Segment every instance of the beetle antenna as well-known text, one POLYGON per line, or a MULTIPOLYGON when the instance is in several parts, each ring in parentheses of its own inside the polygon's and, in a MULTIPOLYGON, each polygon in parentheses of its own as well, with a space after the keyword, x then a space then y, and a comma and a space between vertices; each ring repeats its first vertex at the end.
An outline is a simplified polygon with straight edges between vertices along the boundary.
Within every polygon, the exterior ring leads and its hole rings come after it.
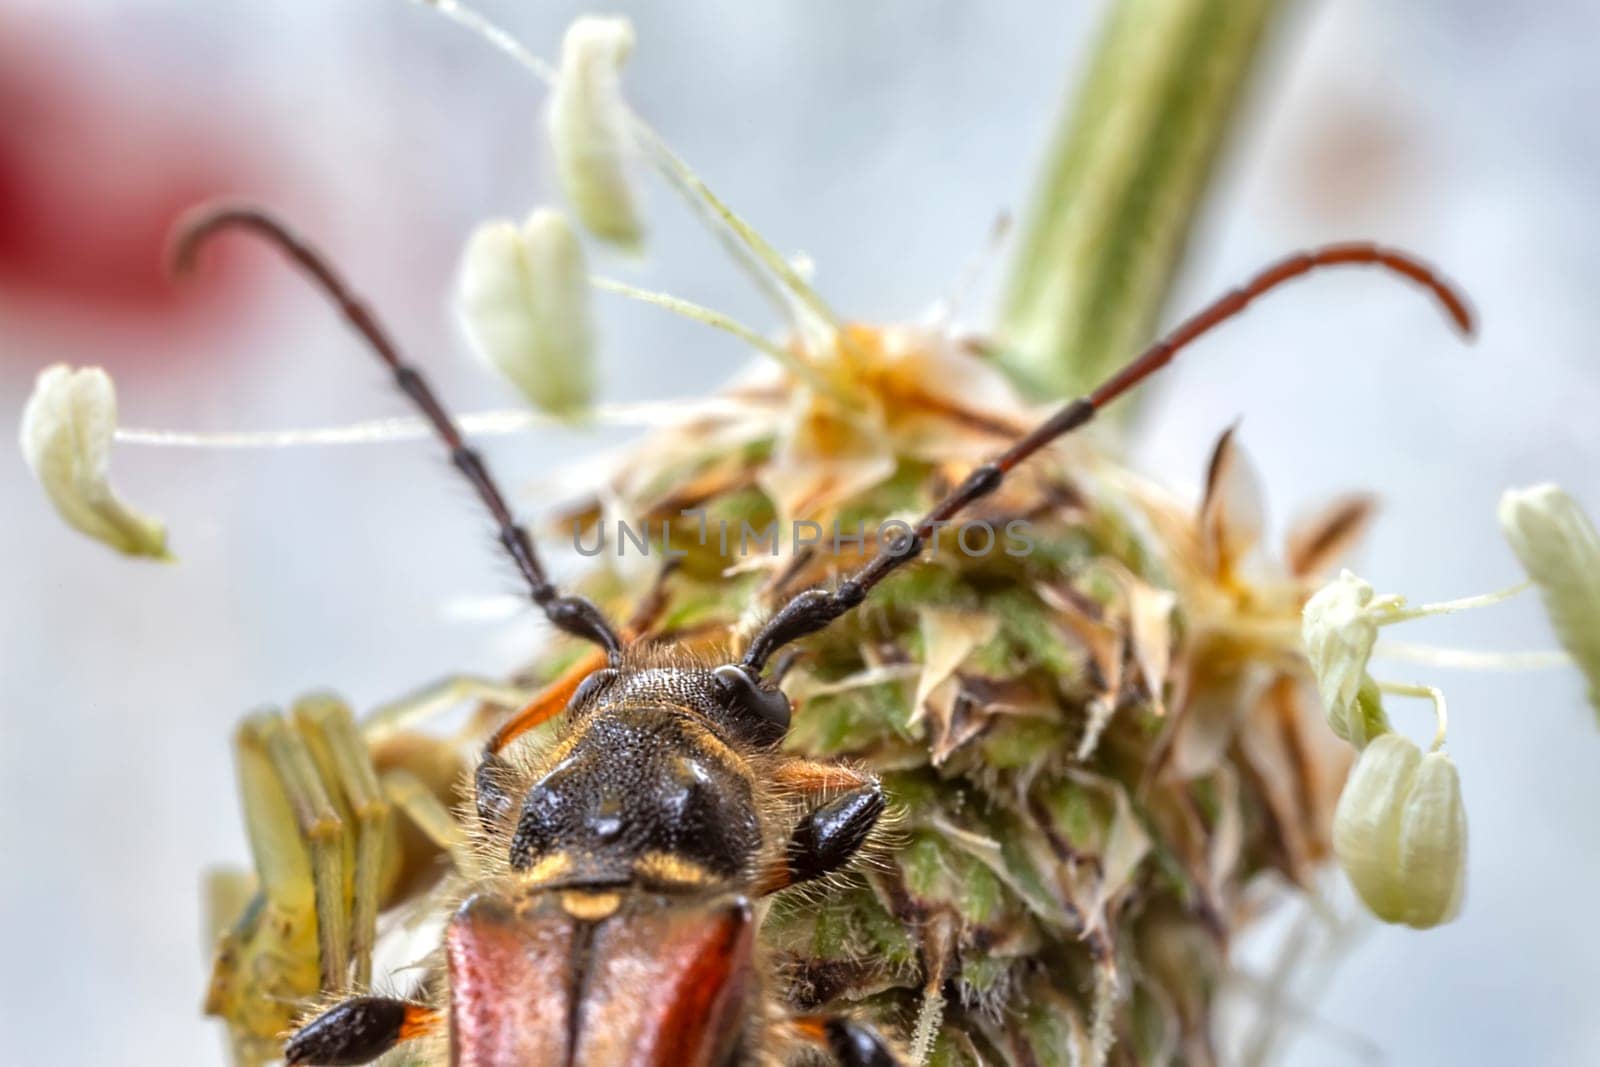
POLYGON ((830 589, 812 589, 796 595, 768 620, 749 645, 740 665, 753 674, 762 671, 773 653, 792 642, 819 631, 860 604, 872 588, 903 565, 919 557, 928 537, 943 523, 1000 487, 1007 474, 1045 447, 1091 421, 1099 410, 1153 375, 1195 340, 1245 310, 1254 300, 1290 280, 1325 266, 1374 265, 1416 282, 1435 297, 1458 329, 1468 337, 1474 330, 1473 315, 1464 297, 1431 267, 1408 254, 1367 243, 1347 243, 1295 254, 1269 265, 1246 284, 1223 295, 1155 343, 1088 395, 1071 401, 1004 452, 973 470, 957 488, 932 508, 908 535, 884 545, 868 563, 830 589))
POLYGON ((419 370, 403 359, 397 346, 365 302, 344 282, 326 258, 267 210, 250 204, 204 205, 182 218, 175 229, 170 252, 174 273, 181 276, 191 272, 200 248, 224 230, 244 230, 264 239, 296 264, 328 297, 373 352, 389 367, 400 390, 411 400, 449 450, 451 463, 470 483, 498 527, 498 539, 527 583, 529 594, 555 628, 602 646, 614 662, 620 657, 622 642, 599 608, 583 597, 565 595, 549 580, 526 530, 515 521, 500 489, 477 452, 466 444, 462 433, 419 370))

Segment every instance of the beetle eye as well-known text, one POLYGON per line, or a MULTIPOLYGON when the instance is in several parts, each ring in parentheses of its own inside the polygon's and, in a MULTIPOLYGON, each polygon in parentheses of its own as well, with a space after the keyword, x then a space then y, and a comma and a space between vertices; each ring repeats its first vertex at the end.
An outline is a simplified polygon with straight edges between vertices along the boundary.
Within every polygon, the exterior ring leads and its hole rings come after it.
POLYGON ((573 693, 568 703, 568 710, 577 710, 592 703, 599 693, 614 681, 618 672, 611 668, 604 668, 587 675, 573 693))
POLYGON ((762 687, 754 676, 741 666, 731 664, 716 668, 712 673, 718 684, 725 707, 739 715, 741 720, 752 732, 756 741, 762 744, 775 744, 782 740, 790 725, 791 707, 789 700, 781 691, 762 687))

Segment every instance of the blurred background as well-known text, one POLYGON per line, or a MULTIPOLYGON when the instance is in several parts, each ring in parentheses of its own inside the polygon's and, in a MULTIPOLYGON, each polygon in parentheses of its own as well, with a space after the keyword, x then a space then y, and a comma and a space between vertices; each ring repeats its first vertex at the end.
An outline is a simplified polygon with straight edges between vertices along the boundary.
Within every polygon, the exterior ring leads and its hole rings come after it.
MULTIPOLYGON (((1184 270, 1173 309, 1190 308, 1287 248, 1369 236, 1421 251, 1467 287, 1483 316, 1479 343, 1462 349, 1426 302, 1401 287, 1348 273, 1297 286, 1228 328, 1150 391, 1134 430, 1136 464, 1178 487, 1196 486, 1209 444, 1234 418, 1263 474, 1276 527, 1335 490, 1366 485, 1382 495, 1385 512, 1359 563, 1374 585, 1425 601, 1490 590, 1519 577, 1492 517, 1502 488, 1554 478, 1600 509, 1598 173, 1600 8, 1583 0, 1548 0, 1536 15, 1484 0, 1324 0, 1299 4, 1279 30, 1184 270)), ((364 708, 452 670, 502 673, 543 639, 534 619, 469 623, 447 617, 452 599, 515 591, 474 508, 429 443, 263 452, 117 448, 114 479, 133 502, 169 520, 178 565, 130 563, 65 529, 14 452, 0 464, 0 695, 0 982, 8 1063, 220 1063, 221 1030, 198 1015, 210 950, 202 940, 198 889, 205 866, 248 859, 234 795, 229 735, 243 711, 332 685, 364 708)), ((268 252, 231 243, 181 292, 162 280, 161 238, 176 213, 205 195, 239 193, 272 202, 341 260, 462 411, 516 405, 514 393, 467 358, 446 303, 458 248, 473 223, 557 198, 540 121, 543 91, 511 63, 431 13, 398 0, 228 2, 6 0, 0 7, 0 412, 15 421, 38 369, 54 361, 104 365, 118 382, 123 425, 216 431, 329 425, 402 412, 387 384, 326 308, 268 252)), ((1048 130, 1100 13, 1100 4, 680 0, 609 4, 635 18, 640 43, 625 80, 636 107, 779 247, 813 256, 820 288, 849 316, 913 319, 954 288, 1001 212, 1022 207, 1048 130)), ((1286 1052, 1292 1064, 1584 1063, 1600 1058, 1600 929, 1586 910, 1600 876, 1600 736, 1573 674, 1478 675, 1427 669, 1452 698, 1451 749, 1462 773, 1473 833, 1468 904, 1458 923, 1425 934, 1375 928, 1354 946, 1286 1052)), ((731 338, 601 295, 607 400, 661 399, 709 391, 745 359, 731 338)), ((771 326, 763 303, 676 200, 652 186, 648 260, 599 262, 602 270, 771 326)), ((539 511, 554 467, 619 441, 618 436, 549 431, 486 443, 527 514, 539 511)), ((1554 644, 1532 600, 1421 626, 1405 637, 1508 651, 1554 644)), ((494 2, 484 9, 548 57, 579 4, 494 2)), ((1246 968, 1267 968, 1277 926, 1241 946, 1246 968)), ((995 270, 963 309, 981 327, 995 270)), ((1402 723, 1423 737, 1429 712, 1401 704, 1402 723)))

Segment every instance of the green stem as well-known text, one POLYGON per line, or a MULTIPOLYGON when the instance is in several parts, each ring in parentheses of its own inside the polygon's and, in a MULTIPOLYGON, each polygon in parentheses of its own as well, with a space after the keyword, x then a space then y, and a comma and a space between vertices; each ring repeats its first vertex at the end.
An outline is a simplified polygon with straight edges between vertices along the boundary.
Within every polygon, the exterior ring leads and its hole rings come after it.
POLYGON ((1008 366, 1025 384, 1052 395, 1081 395, 1151 340, 1219 151, 1240 107, 1241 89, 1260 52, 1266 26, 1284 0, 1118 0, 1106 18, 1085 79, 1062 118, 1023 227, 1002 308, 998 332, 1008 366))

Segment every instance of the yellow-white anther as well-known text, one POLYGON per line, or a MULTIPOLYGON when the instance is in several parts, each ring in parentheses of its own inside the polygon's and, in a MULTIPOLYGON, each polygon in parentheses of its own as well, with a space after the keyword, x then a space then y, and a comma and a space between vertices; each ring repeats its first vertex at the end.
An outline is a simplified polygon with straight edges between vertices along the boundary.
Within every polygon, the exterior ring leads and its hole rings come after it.
POLYGON ((1316 679, 1330 727, 1341 738, 1361 749, 1372 738, 1389 730, 1376 690, 1366 673, 1377 638, 1379 623, 1378 610, 1396 604, 1396 597, 1377 598, 1371 585, 1346 569, 1307 601, 1302 613, 1302 632, 1311 669, 1316 679))
POLYGON ((632 22, 623 17, 582 16, 570 25, 563 40, 560 68, 550 102, 549 118, 552 141, 560 178, 580 222, 596 236, 618 245, 633 246, 641 240, 643 227, 627 169, 634 146, 628 109, 620 90, 620 70, 634 46, 632 22))
POLYGON ((459 314, 471 345, 487 363, 511 380, 537 409, 555 414, 577 414, 591 405, 596 383, 594 332, 591 324, 587 270, 581 246, 565 215, 550 209, 537 209, 520 228, 502 219, 475 228, 465 247, 458 287, 459 314))
POLYGON ((1333 845, 1340 864, 1366 906, 1380 919, 1421 929, 1447 922, 1457 914, 1464 894, 1467 841, 1466 821, 1457 770, 1443 750, 1422 754, 1414 742, 1391 732, 1372 740, 1360 754, 1338 803, 1334 819, 1333 845))
POLYGON ((76 369, 58 363, 41 371, 23 413, 19 440, 25 459, 62 518, 77 530, 128 555, 168 559, 165 524, 132 509, 115 495, 108 481, 110 452, 117 421, 116 397, 112 379, 99 367, 76 369))
POLYGON ((1584 674, 1589 684, 1589 702, 1600 712, 1600 536, 1590 518, 1567 492, 1552 483, 1508 491, 1502 496, 1497 514, 1506 537, 1532 582, 1539 588, 1545 608, 1560 642, 1584 674))

